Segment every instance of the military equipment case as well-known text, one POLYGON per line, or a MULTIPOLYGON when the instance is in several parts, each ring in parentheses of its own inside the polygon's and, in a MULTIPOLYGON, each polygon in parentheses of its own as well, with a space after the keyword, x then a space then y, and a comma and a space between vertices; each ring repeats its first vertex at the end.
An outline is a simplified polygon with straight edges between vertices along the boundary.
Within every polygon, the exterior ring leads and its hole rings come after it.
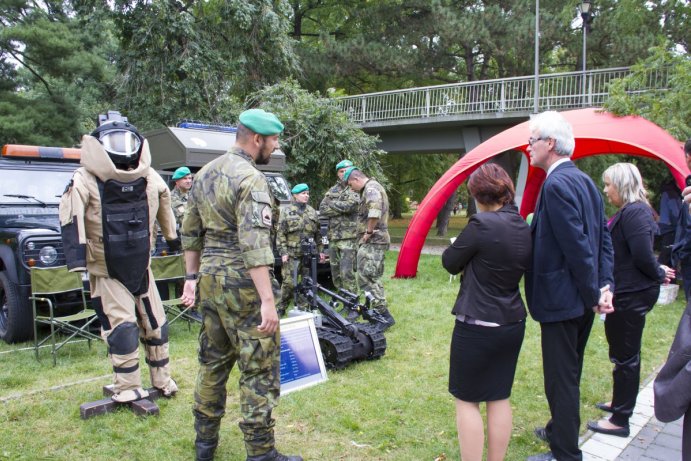
MULTIPOLYGON (((234 145, 236 137, 234 131, 219 131, 208 129, 168 127, 144 133, 144 137, 149 141, 152 158, 152 167, 157 170, 163 170, 172 171, 179 167, 186 166, 195 171, 219 156, 227 152, 230 147, 234 145)), ((266 165, 258 165, 259 170, 267 172, 284 172, 286 167, 286 155, 281 151, 277 151, 272 154, 270 162, 266 165)))

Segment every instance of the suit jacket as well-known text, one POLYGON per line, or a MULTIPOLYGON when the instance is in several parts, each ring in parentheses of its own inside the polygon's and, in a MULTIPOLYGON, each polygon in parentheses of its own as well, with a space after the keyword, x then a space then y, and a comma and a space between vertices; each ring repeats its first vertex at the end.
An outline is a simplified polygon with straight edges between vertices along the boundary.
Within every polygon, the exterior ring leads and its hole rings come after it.
POLYGON ((592 180, 569 161, 557 166, 548 176, 543 185, 531 225, 533 241, 533 253, 532 264, 526 275, 525 290, 530 314, 538 322, 555 322, 577 318, 599 303, 600 288, 608 284, 614 291, 613 268, 613 252, 610 234, 607 230, 602 197, 592 180))
POLYGON ((444 268, 452 274, 464 271, 458 296, 452 314, 462 314, 478 320, 503 324, 514 323, 525 319, 526 313, 519 289, 519 284, 530 261, 532 244, 529 227, 519 214, 515 205, 507 205, 496 211, 477 213, 470 218, 467 225, 451 246, 443 252, 442 261, 444 268))
POLYGON ((654 218, 652 208, 643 202, 633 202, 625 205, 614 215, 609 224, 614 252, 614 277, 617 294, 641 291, 660 284, 664 281, 665 271, 660 266, 653 251, 653 241, 657 227, 654 218))

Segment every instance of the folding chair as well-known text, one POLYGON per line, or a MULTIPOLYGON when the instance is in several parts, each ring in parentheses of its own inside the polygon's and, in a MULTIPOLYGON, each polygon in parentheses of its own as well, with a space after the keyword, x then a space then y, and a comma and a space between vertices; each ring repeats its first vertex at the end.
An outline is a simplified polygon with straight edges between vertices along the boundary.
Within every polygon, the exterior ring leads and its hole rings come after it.
POLYGON ((77 336, 87 340, 89 348, 91 348, 91 340, 101 340, 100 336, 90 331, 90 327, 97 319, 95 311, 88 308, 81 273, 69 272, 65 265, 53 268, 32 268, 30 273, 32 293, 30 297, 32 303, 34 323, 34 343, 36 360, 39 360, 39 347, 48 341, 51 341, 51 351, 54 367, 57 362, 57 351, 77 336), (81 310, 75 314, 59 316, 56 315, 54 301, 55 295, 79 291, 81 310), (50 335, 40 341, 38 339, 38 325, 50 325, 50 335), (48 310, 48 315, 39 315, 37 307, 38 302, 47 304, 48 310), (67 337, 57 340, 58 334, 67 334, 67 337))
POLYGON ((184 280, 185 272, 184 258, 182 254, 177 255, 161 256, 151 258, 151 268, 156 282, 167 282, 170 299, 162 301, 165 310, 170 319, 169 321, 170 325, 179 319, 187 320, 189 329, 192 321, 199 321, 189 314, 191 307, 185 307, 181 302, 181 298, 176 296, 176 286, 180 280, 184 280))

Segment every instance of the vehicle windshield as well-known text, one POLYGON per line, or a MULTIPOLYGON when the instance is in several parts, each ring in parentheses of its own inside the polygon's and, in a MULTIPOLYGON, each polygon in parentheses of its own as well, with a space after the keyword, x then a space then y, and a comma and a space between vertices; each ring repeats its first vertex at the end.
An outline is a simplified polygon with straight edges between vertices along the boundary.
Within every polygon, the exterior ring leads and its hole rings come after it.
POLYGON ((48 205, 54 205, 58 204, 61 196, 72 177, 73 171, 48 171, 17 169, 0 169, 0 204, 31 204, 40 205, 40 201, 48 205), (32 197, 32 198, 9 197, 5 195, 18 195, 32 197))
POLYGON ((276 199, 282 202, 290 201, 291 197, 290 190, 286 181, 282 176, 271 176, 267 175, 266 178, 272 193, 276 199))

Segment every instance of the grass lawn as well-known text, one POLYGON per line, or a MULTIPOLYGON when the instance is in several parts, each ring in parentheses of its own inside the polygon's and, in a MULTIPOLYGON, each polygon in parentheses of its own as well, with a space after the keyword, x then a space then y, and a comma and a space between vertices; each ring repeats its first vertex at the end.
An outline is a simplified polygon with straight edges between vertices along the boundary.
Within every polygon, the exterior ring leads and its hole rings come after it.
MULTIPOLYGON (((456 237, 467 224, 467 219, 464 212, 450 217, 447 234, 445 237, 436 236, 436 219, 433 223, 425 241, 426 245, 448 246, 450 237, 456 237)), ((392 243, 401 243, 409 225, 412 214, 406 213, 402 219, 389 219, 388 225, 392 243)))
MULTIPOLYGON (((450 313, 459 282, 448 283, 449 278, 440 265, 440 256, 422 255, 417 279, 392 280, 397 253, 387 254, 385 288, 397 325, 387 332, 388 350, 381 360, 355 364, 339 372, 329 372, 328 382, 284 396, 275 412, 277 447, 285 453, 299 453, 307 460, 385 460, 408 461, 459 460, 455 427, 453 398, 447 393, 448 349, 454 320, 450 313)), ((40 363, 33 358, 33 350, 23 350, 30 344, 0 345, 0 420, 4 433, 0 447, 0 460, 189 460, 194 458, 194 434, 191 408, 196 371, 197 334, 180 321, 172 326, 170 346, 173 373, 182 391, 173 400, 158 400, 161 412, 159 417, 140 418, 125 410, 84 421, 79 418, 79 404, 101 398, 101 387, 112 381, 103 343, 98 343, 89 351, 85 344, 70 345, 61 351, 57 367, 53 367, 49 351, 43 349, 40 363)), ((532 435, 533 427, 545 424, 549 414, 543 391, 539 326, 529 319, 513 391, 514 429, 507 460, 519 460, 548 448, 532 435)), ((611 371, 602 321, 596 319, 588 346, 582 382, 582 423, 600 416, 593 404, 610 398, 611 371)), ((648 317, 643 346, 643 379, 664 362, 684 304, 679 300, 670 305, 656 307, 648 317)), ((246 458, 238 425, 237 371, 232 372, 229 386, 228 405, 216 459, 242 461, 246 458)), ((142 358, 143 376, 147 369, 142 358)))

